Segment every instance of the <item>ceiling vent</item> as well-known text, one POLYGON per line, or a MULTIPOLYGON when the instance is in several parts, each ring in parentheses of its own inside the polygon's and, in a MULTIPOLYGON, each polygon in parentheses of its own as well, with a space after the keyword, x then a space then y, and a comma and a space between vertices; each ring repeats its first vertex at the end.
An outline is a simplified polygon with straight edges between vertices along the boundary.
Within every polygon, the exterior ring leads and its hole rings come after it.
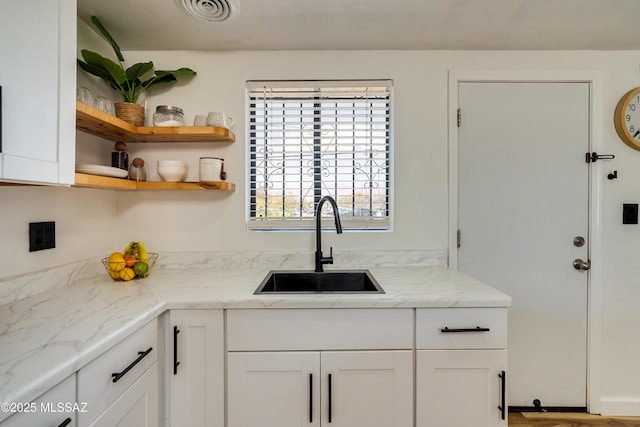
POLYGON ((230 21, 236 18, 239 12, 239 5, 238 0, 175 0, 177 4, 191 15, 199 19, 211 22, 215 22, 230 21))

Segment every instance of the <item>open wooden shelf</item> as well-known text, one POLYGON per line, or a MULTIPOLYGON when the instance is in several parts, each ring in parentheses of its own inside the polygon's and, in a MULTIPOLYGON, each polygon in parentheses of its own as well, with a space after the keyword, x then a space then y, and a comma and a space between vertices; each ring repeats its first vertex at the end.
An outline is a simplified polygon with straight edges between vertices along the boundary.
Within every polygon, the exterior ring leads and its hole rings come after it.
POLYGON ((120 178, 114 178, 94 175, 79 173, 75 173, 75 187, 82 187, 117 190, 211 190, 235 191, 235 184, 226 181, 206 182, 157 182, 143 181, 139 182, 120 178))
POLYGON ((98 136, 111 141, 136 142, 235 142, 235 134, 226 128, 211 126, 148 127, 137 127, 82 102, 76 100, 76 129, 83 132, 98 136))

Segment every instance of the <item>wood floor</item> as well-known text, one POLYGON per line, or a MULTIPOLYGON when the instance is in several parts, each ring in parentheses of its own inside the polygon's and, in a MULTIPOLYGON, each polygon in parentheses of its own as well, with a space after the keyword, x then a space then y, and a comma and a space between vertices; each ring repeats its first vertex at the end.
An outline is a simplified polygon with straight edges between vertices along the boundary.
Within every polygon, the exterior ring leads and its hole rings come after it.
POLYGON ((526 412, 524 413, 509 413, 509 427, 588 427, 599 426, 636 427, 640 427, 640 417, 608 417, 579 413, 544 413, 526 412))

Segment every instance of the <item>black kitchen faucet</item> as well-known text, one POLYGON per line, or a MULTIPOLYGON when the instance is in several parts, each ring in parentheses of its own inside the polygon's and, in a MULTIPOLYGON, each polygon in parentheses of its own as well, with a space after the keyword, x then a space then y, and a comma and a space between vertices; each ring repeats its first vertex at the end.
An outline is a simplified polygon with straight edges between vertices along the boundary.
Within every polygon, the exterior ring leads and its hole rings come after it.
POLYGON ((333 264, 332 247, 330 249, 330 255, 327 257, 323 257, 321 241, 321 212, 323 204, 328 201, 331 204, 334 216, 336 231, 338 234, 342 234, 342 229, 337 205, 335 199, 330 196, 325 196, 320 199, 316 208, 316 241, 315 264, 315 272, 323 272, 323 264, 333 264))

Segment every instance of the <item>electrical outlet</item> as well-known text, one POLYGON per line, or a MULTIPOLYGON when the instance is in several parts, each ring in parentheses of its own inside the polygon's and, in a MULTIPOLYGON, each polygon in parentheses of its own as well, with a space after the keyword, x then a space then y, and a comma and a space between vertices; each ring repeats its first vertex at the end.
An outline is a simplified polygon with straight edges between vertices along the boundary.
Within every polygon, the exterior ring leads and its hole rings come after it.
POLYGON ((30 252, 53 248, 55 248, 55 222, 52 221, 45 222, 29 223, 29 250, 30 252))

